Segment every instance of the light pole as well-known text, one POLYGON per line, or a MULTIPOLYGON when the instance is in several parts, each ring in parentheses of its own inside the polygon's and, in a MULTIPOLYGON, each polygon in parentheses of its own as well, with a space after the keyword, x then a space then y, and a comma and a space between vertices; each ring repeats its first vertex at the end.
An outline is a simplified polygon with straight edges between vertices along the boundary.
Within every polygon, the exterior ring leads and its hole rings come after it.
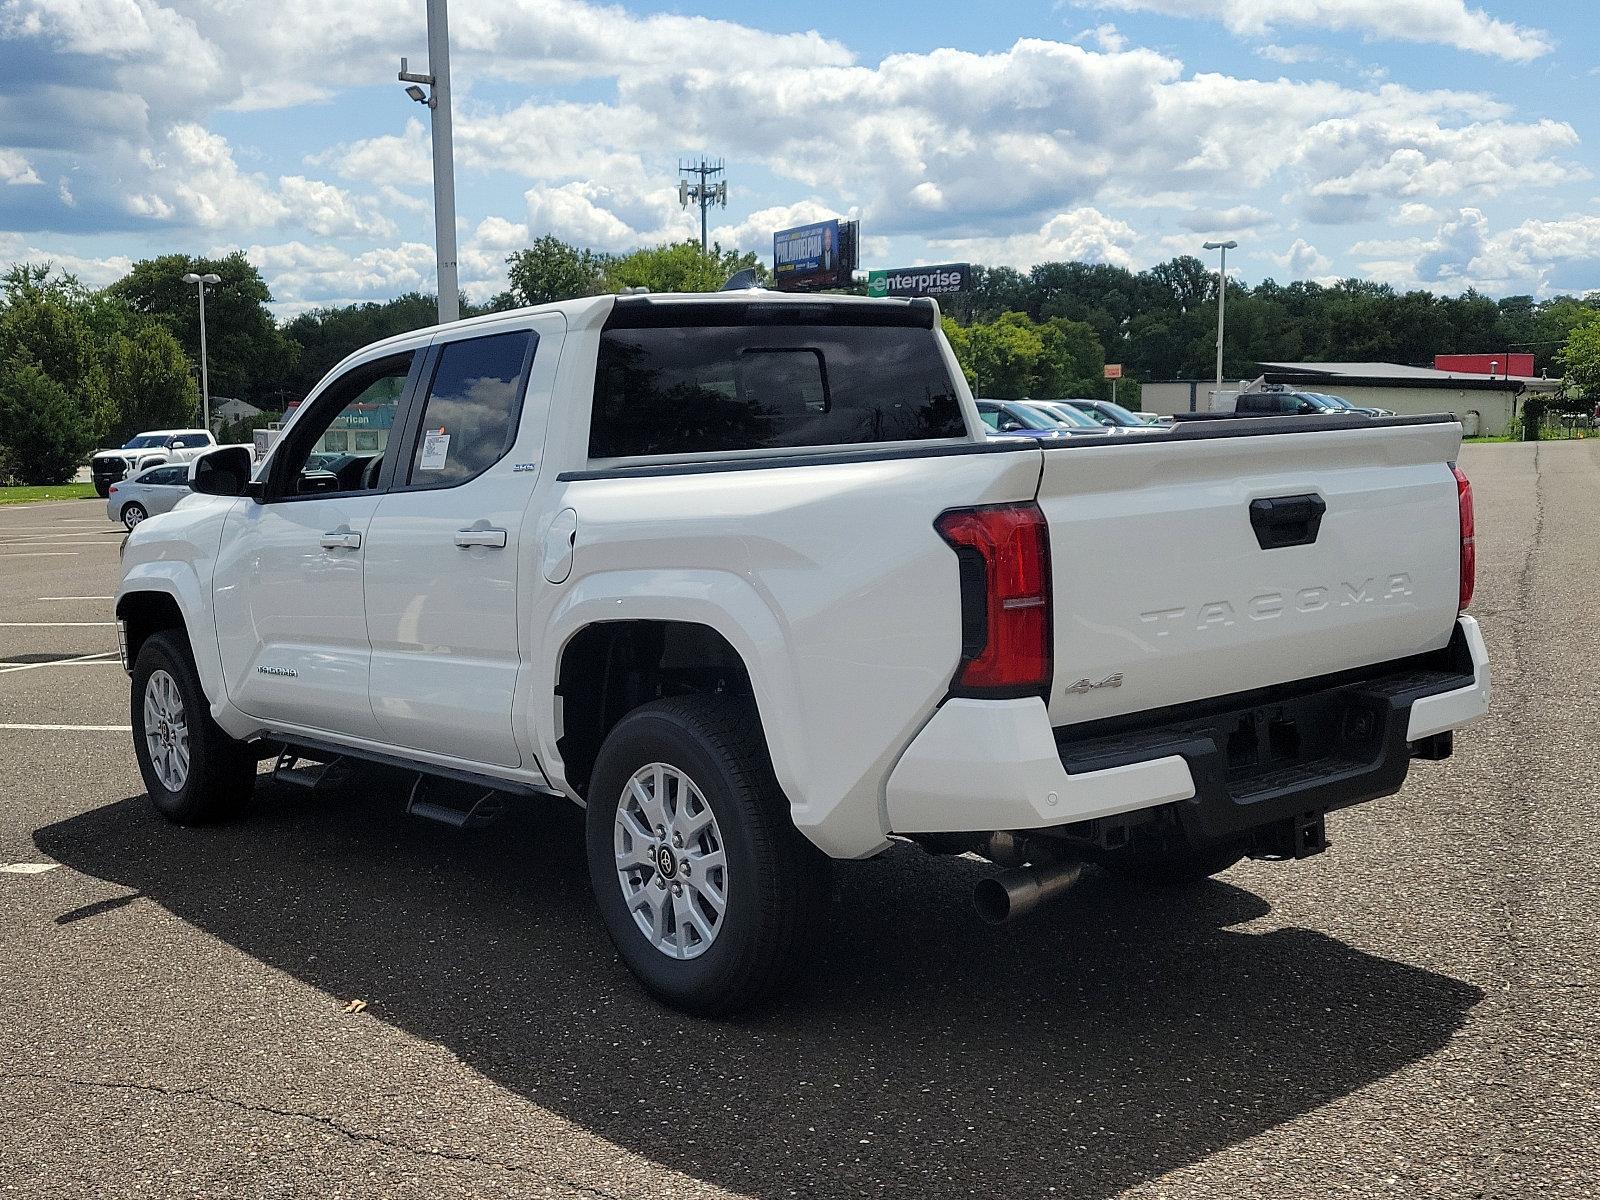
POLYGON ((1204 242, 1204 250, 1220 250, 1218 317, 1216 348, 1216 392, 1221 393, 1223 381, 1223 358, 1226 282, 1226 254, 1229 249, 1237 249, 1238 243, 1234 239, 1222 242, 1204 242))
POLYGON ((430 74, 410 73, 406 58, 401 59, 399 80, 410 85, 405 90, 412 99, 429 107, 431 112, 438 290, 438 316, 441 324, 459 320, 459 307, 452 127, 450 95, 449 46, 447 19, 447 0, 427 0, 427 17, 430 74), (433 90, 427 94, 418 85, 428 85, 433 90))
POLYGON ((191 272, 182 276, 182 283, 197 285, 199 305, 200 360, 203 404, 203 425, 206 430, 210 431, 210 418, 205 301, 205 290, 207 285, 215 286, 221 283, 221 277, 215 273, 199 274, 191 272))

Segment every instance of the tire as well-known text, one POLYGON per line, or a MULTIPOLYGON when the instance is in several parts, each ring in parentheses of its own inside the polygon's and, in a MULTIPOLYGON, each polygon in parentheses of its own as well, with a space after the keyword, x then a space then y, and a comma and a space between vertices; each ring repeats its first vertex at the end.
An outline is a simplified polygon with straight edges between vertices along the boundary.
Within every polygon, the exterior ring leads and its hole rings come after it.
POLYGON ((757 714, 751 702, 689 695, 652 702, 630 713, 612 730, 599 753, 588 794, 586 839, 592 888, 608 932, 621 958, 648 992, 670 1006, 699 1016, 729 1016, 768 1004, 804 963, 827 915, 831 862, 796 830, 771 768, 757 714), (646 811, 632 785, 638 777, 644 795, 660 805, 671 834, 688 831, 688 845, 669 847, 670 839, 636 836, 646 811), (626 893, 619 851, 625 847, 632 857, 626 893), (659 938, 641 927, 640 918, 662 932, 659 938), (713 901, 719 890, 724 902, 719 913, 713 901), (695 833, 709 809, 710 825, 695 833), (723 856, 719 880, 715 846, 723 856))
POLYGON ((1244 857, 1245 849, 1241 843, 1229 842, 1196 846, 1183 844, 1147 850, 1139 849, 1119 852, 1102 860, 1102 865, 1115 876, 1146 886, 1172 888, 1196 885, 1233 866, 1244 857))
POLYGON ((96 493, 101 499, 105 499, 109 497, 109 492, 110 484, 97 481, 94 481, 94 488, 96 493))
POLYGON ((136 755, 146 791, 160 815, 177 824, 199 824, 221 819, 243 804, 253 792, 257 760, 245 745, 227 736, 213 720, 187 643, 179 632, 165 631, 151 635, 140 647, 133 669, 130 706, 136 755), (179 718, 159 728, 154 721, 162 716, 179 718))
POLYGON ((121 510, 121 521, 130 532, 149 515, 143 505, 137 502, 128 502, 121 510))

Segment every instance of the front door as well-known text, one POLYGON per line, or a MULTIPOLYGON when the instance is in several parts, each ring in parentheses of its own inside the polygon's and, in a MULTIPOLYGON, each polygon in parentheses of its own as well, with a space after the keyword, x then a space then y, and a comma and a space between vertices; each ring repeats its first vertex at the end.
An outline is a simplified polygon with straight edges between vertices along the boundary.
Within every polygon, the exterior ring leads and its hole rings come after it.
POLYGON ((514 732, 512 710, 518 671, 518 565, 523 556, 523 525, 543 451, 544 427, 565 318, 551 313, 510 331, 438 342, 422 383, 392 486, 372 518, 365 565, 368 629, 372 645, 371 698, 376 718, 390 744, 474 763, 516 767, 524 760, 514 732))
POLYGON ((289 427, 267 466, 260 497, 241 502, 227 520, 214 580, 214 606, 228 694, 238 709, 268 722, 365 739, 382 738, 368 696, 371 649, 365 623, 363 566, 369 527, 392 470, 395 449, 386 442, 418 355, 408 352, 354 367, 306 402, 311 407, 289 427))

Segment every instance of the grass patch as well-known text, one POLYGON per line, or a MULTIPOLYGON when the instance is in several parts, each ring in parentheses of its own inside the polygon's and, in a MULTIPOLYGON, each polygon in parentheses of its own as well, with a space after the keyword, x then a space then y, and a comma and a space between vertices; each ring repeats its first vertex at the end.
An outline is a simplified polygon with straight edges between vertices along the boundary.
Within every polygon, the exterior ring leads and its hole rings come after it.
POLYGON ((1482 435, 1480 436, 1464 437, 1463 441, 1467 443, 1507 443, 1521 440, 1509 435, 1482 435))
POLYGON ((77 500, 97 498, 93 483, 85 482, 50 486, 30 486, 0 487, 0 505, 59 500, 77 500))

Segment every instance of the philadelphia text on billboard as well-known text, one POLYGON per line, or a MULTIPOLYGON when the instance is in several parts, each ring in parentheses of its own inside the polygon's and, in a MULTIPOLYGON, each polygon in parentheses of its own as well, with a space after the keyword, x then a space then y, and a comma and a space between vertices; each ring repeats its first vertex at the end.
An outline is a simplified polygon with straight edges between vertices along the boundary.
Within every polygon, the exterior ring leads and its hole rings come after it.
POLYGON ((830 220, 776 232, 774 236, 774 274, 780 281, 790 276, 805 276, 833 272, 837 266, 840 241, 839 220, 830 220))
POLYGON ((970 265, 965 263, 870 271, 868 277, 868 296, 912 297, 952 294, 969 288, 970 265))

